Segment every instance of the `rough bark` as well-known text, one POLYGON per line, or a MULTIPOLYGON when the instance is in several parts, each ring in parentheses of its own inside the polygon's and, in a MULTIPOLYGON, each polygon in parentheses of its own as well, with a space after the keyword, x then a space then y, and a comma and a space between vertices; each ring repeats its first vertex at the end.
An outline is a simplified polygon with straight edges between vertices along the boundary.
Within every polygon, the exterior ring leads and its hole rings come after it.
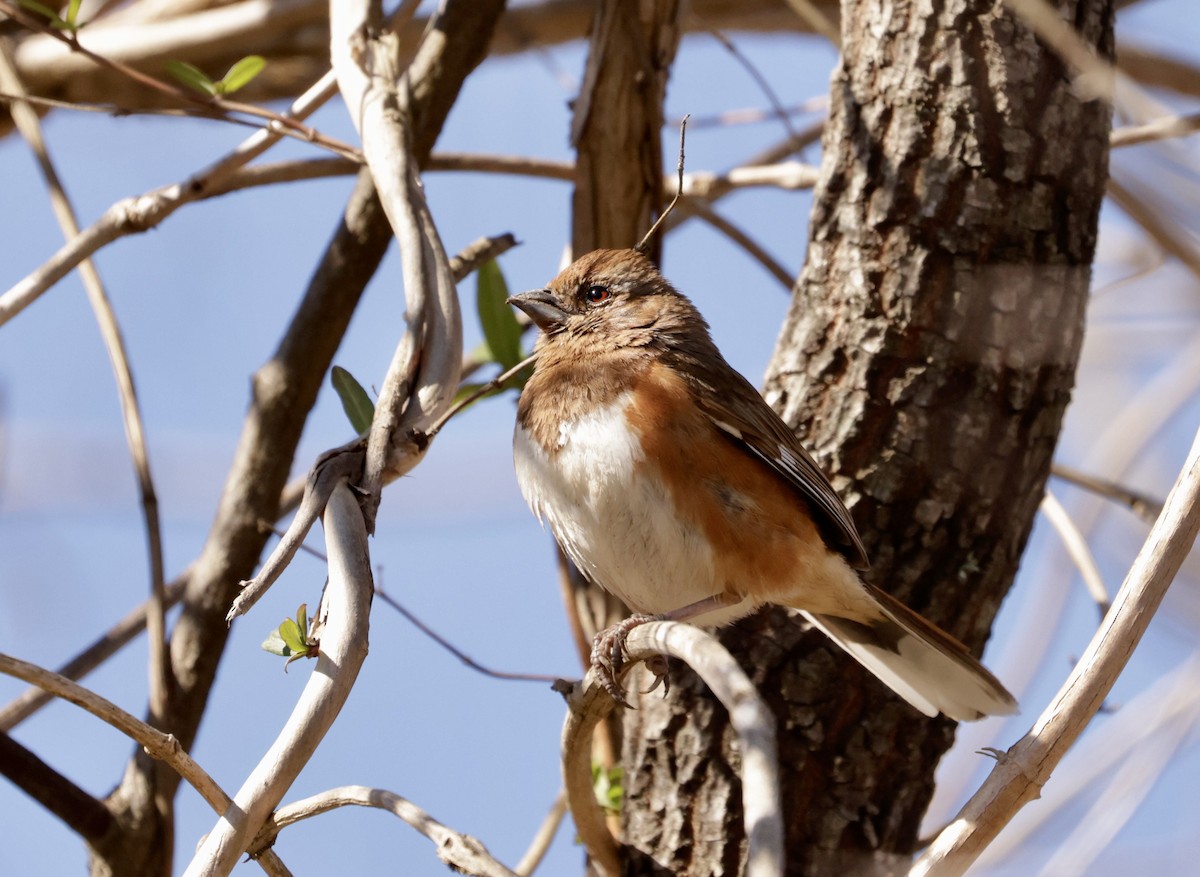
MULTIPOLYGON (((255 375, 251 407, 213 528, 187 586, 181 616, 171 635, 170 652, 173 685, 162 730, 174 734, 186 749, 194 742, 228 635, 225 615, 241 580, 250 578, 267 539, 258 522, 275 518, 278 499, 287 477, 303 425, 358 300, 393 237, 369 179, 363 178, 319 265, 289 329, 272 359, 255 375)), ((117 819, 112 832, 92 846, 92 873, 99 875, 149 875, 170 873, 173 853, 173 800, 180 778, 139 749, 107 803, 117 819)), ((436 25, 453 34, 441 56, 414 77, 414 147, 421 162, 425 160, 466 77, 483 59, 493 26, 503 8, 503 0, 451 0, 436 25)))
MULTIPOLYGON (((766 395, 826 466, 852 509, 874 565, 868 577, 979 650, 1015 573, 1042 492, 1076 368, 1107 163, 1108 107, 1076 99, 1063 66, 999 3, 944 0, 923 4, 852 0, 843 10, 843 61, 834 75, 822 173, 812 216, 807 260, 769 372, 766 395)), ((722 639, 751 670, 779 717, 789 875, 893 874, 909 861, 938 760, 953 740, 952 722, 925 719, 883 689, 818 633, 770 610, 727 630, 722 639)), ((667 699, 643 698, 634 729, 626 724, 626 843, 632 845, 627 873, 730 874, 744 866, 739 795, 727 719, 684 673, 667 699)), ((1111 54, 1113 14, 1110 0, 1079 0, 1061 5, 1065 16, 1105 55, 1111 54)))

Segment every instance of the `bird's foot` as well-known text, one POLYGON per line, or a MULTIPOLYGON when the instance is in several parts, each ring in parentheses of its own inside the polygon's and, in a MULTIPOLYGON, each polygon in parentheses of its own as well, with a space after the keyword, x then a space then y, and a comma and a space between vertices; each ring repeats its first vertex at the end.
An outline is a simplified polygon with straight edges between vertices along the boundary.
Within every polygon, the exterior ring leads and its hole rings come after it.
POLYGON ((656 620, 654 616, 642 614, 635 614, 597 633, 594 639, 591 654, 591 666, 595 671, 600 682, 616 703, 627 708, 633 708, 627 699, 617 679, 624 665, 627 655, 625 643, 630 631, 643 624, 656 620))

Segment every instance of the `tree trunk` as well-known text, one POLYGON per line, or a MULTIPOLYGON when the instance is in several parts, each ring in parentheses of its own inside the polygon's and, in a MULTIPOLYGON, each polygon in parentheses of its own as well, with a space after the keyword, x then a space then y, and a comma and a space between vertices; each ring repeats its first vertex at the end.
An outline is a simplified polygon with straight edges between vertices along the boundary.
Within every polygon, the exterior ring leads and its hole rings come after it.
MULTIPOLYGON (((1106 167, 1110 109, 1075 97, 1066 68, 1001 3, 936 0, 930 5, 853 0, 843 6, 843 60, 833 79, 823 165, 811 221, 808 258, 767 377, 767 397, 801 433, 851 507, 874 564, 867 577, 979 650, 1013 578, 1039 502, 1077 366, 1106 167)), ((953 740, 953 722, 926 719, 892 695, 821 635, 778 611, 767 611, 724 631, 722 638, 750 672, 778 715, 789 875, 849 875, 902 873, 910 859, 938 760, 953 740)), ((686 673, 676 673, 669 698, 645 697, 625 728, 627 873, 707 875, 739 873, 745 863, 736 754, 726 716, 686 673)), ((1060 5, 1064 15, 1104 56, 1111 55, 1113 11, 1111 0, 1079 0, 1060 5)))

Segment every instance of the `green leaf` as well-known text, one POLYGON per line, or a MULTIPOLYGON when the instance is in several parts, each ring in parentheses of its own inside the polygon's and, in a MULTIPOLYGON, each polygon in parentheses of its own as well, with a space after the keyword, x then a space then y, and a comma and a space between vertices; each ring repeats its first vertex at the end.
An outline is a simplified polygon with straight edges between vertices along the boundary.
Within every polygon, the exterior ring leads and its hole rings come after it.
POLYGON ((623 802, 623 769, 619 766, 606 770, 597 763, 592 763, 592 770, 593 787, 596 800, 601 807, 610 812, 619 813, 623 802))
POLYGON ((217 95, 217 86, 204 72, 194 65, 181 61, 173 60, 166 62, 165 66, 168 73, 184 85, 197 91, 213 96, 217 95))
POLYGON ((303 654, 307 651, 306 632, 301 630, 293 619, 288 618, 283 621, 278 629, 278 633, 291 652, 297 654, 303 654))
POLYGON ((512 307, 507 304, 508 288, 503 276, 495 260, 490 260, 479 268, 477 275, 477 308, 482 330, 493 360, 505 371, 522 360, 520 345, 521 329, 512 307))
POLYGON ((83 0, 69 0, 65 18, 65 23, 70 29, 75 30, 80 26, 77 21, 82 1, 83 0))
POLYGON ((299 628, 304 634, 307 642, 307 634, 309 626, 306 609, 306 603, 302 603, 298 608, 296 615, 296 623, 299 628))
POLYGON ((375 406, 367 392, 348 371, 338 366, 333 366, 331 373, 331 382, 341 401, 344 410, 354 430, 361 435, 369 429, 374 416, 375 406))
POLYGON ((286 657, 292 655, 292 651, 284 641, 277 630, 272 630, 261 645, 261 648, 275 655, 286 657))
POLYGON ((266 65, 266 60, 262 56, 253 55, 242 58, 233 64, 223 78, 215 84, 218 93, 224 95, 231 94, 244 87, 262 72, 266 65))

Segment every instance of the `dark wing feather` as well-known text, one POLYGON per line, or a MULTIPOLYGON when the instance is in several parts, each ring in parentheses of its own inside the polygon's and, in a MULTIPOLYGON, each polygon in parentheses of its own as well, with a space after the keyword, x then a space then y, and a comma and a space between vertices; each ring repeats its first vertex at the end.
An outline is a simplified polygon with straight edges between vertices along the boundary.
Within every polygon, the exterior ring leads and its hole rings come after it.
POLYGON ((694 396, 699 406, 717 428, 784 477, 810 504, 821 530, 854 568, 863 569, 870 567, 866 552, 849 512, 825 475, 792 432, 749 382, 721 359, 724 372, 720 383, 711 379, 711 369, 703 367, 689 371, 696 383, 704 386, 694 388, 694 396), (716 388, 724 384, 728 389, 735 378, 737 387, 722 392, 716 388))

